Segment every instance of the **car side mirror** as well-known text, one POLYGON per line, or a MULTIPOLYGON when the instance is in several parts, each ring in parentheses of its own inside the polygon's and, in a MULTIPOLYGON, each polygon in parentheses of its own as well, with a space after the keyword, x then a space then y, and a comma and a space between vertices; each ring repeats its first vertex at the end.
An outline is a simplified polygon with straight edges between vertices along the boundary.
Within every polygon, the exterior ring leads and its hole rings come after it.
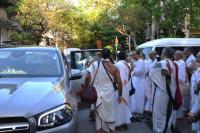
POLYGON ((68 79, 71 80, 77 80, 82 78, 82 74, 80 70, 72 69, 71 72, 72 74, 70 78, 68 79))

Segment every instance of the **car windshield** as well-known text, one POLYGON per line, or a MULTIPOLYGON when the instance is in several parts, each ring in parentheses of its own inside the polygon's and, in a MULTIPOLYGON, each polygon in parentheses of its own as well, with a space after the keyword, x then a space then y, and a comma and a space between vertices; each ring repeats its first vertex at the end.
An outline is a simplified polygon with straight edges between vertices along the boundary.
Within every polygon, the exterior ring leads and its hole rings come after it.
POLYGON ((47 77, 52 76, 52 77, 56 76, 60 76, 62 72, 61 69, 60 61, 57 52, 53 51, 48 51, 24 50, 20 50, 16 49, 14 50, 4 50, 0 51, 0 77, 47 77))

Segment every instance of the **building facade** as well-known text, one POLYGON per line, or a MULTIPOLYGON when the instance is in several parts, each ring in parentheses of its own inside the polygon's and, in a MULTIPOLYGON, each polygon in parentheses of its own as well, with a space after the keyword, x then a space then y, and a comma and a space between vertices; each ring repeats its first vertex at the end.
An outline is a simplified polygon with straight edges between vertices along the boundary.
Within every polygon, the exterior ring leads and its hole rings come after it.
POLYGON ((19 24, 15 18, 15 16, 9 15, 8 15, 7 11, 7 7, 12 5, 8 4, 3 4, 1 5, 0 3, 0 44, 7 43, 11 42, 10 41, 10 37, 13 32, 17 32, 22 31, 22 30, 19 24))

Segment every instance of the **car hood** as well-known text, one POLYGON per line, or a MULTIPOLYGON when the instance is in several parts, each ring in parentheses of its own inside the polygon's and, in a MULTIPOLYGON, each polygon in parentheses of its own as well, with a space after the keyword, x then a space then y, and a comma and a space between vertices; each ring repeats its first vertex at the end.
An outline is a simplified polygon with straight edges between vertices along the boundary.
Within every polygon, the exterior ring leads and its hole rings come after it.
POLYGON ((10 78, 1 78, 0 83, 0 117, 15 117, 19 116, 30 117, 37 114, 57 106, 62 104, 65 103, 65 93, 61 86, 62 80, 59 78, 10 78))

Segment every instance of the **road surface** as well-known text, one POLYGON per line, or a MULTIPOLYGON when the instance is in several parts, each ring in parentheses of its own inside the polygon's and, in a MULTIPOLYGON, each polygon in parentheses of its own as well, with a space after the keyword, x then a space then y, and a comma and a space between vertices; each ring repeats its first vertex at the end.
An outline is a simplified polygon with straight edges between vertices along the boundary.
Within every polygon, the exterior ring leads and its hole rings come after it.
MULTIPOLYGON (((87 108, 83 108, 79 110, 78 117, 78 133, 95 133, 95 123, 88 120, 89 113, 89 109, 87 108)), ((137 122, 131 123, 128 130, 121 131, 117 131, 117 133, 153 133, 152 128, 152 122, 150 121, 143 120, 141 123, 137 122)), ((194 133, 192 132, 191 131, 191 127, 189 123, 185 120, 184 121, 177 123, 176 133, 194 133)))

